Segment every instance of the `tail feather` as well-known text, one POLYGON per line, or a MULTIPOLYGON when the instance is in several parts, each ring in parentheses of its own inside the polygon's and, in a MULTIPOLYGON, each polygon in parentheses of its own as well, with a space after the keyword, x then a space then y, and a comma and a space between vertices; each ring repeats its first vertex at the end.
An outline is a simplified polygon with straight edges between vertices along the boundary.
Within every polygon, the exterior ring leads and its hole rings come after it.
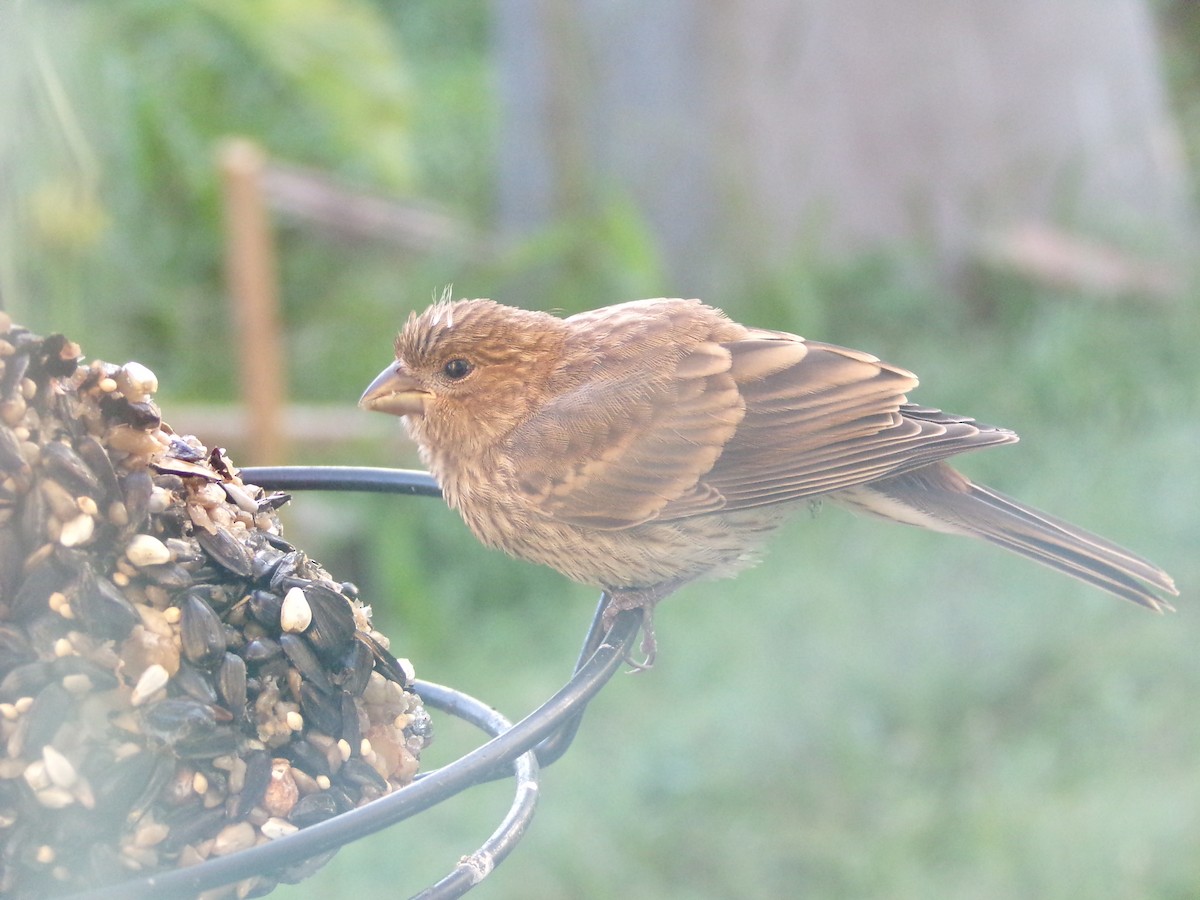
POLYGON ((1158 611, 1174 609, 1161 594, 1179 594, 1170 576, 1155 564, 1110 541, 969 480, 942 462, 891 478, 879 480, 841 493, 843 499, 861 510, 893 520, 978 537, 1095 586, 1114 595, 1158 611))
POLYGON ((977 532, 980 537, 1071 575, 1109 592, 1157 610, 1173 608, 1168 602, 1149 590, 1147 586, 1175 595, 1179 593, 1169 575, 1151 562, 1099 536, 1027 507, 989 488, 972 484, 970 496, 994 509, 1001 515, 1015 517, 1027 523, 1030 530, 1013 532, 1002 528, 992 531, 981 528, 977 532))

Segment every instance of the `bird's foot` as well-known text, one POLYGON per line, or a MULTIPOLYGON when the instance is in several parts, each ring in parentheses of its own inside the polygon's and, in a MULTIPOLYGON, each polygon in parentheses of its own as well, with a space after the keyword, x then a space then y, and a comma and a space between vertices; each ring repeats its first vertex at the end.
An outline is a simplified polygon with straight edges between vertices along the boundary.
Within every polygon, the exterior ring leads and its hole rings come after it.
POLYGON ((643 657, 640 661, 627 656, 626 661, 632 673, 640 672, 652 668, 657 654, 657 644, 654 623, 654 614, 657 604, 674 591, 684 582, 680 581, 644 588, 608 590, 609 602, 603 614, 603 624, 606 629, 610 628, 615 617, 621 612, 628 610, 640 610, 642 614, 642 638, 640 648, 643 657))
POLYGON ((629 673, 633 674, 648 670, 653 667, 657 652, 657 645, 654 628, 654 609, 653 605, 642 607, 642 639, 640 645, 642 656, 641 661, 633 659, 631 655, 627 655, 625 661, 629 668, 629 673))

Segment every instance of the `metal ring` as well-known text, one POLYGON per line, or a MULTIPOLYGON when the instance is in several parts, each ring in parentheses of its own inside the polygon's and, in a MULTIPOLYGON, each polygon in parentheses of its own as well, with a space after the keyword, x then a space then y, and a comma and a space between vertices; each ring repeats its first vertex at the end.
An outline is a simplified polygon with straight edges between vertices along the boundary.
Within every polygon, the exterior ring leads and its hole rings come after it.
MULTIPOLYGON (((446 766, 420 776, 409 785, 375 801, 279 839, 183 869, 151 874, 71 896, 77 900, 123 900, 127 898, 165 898, 203 891, 296 866, 408 818, 478 784, 492 781, 510 768, 516 780, 515 798, 505 818, 485 843, 436 884, 416 895, 423 900, 446 900, 465 894, 513 850, 532 818, 539 794, 539 749, 549 763, 563 754, 577 728, 587 704, 627 659, 642 620, 636 611, 624 611, 614 618, 611 629, 603 635, 602 613, 608 598, 602 597, 573 678, 547 701, 515 725, 485 703, 450 687, 419 681, 412 685, 427 705, 475 725, 493 739, 446 766)), ((241 469, 243 479, 273 490, 337 490, 398 493, 417 496, 440 496, 440 489, 428 473, 410 470, 350 467, 258 467, 241 469)))

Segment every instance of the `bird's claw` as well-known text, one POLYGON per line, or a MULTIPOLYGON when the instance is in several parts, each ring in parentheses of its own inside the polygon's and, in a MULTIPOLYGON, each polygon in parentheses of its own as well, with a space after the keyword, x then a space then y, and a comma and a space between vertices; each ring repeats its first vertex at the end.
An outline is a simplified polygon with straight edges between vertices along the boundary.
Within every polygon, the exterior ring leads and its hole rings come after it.
POLYGON ((626 655, 625 662, 629 666, 628 674, 636 674, 651 669, 654 664, 657 652, 657 646, 653 623, 653 607, 643 608, 642 638, 640 649, 643 656, 641 661, 634 660, 630 654, 626 655))
POLYGON ((655 592, 639 591, 609 591, 610 600, 604 612, 602 622, 606 630, 610 628, 617 615, 625 610, 639 610, 642 615, 640 651, 643 657, 640 661, 633 659, 632 655, 627 653, 625 659, 630 674, 645 671, 653 667, 657 652, 657 644, 654 625, 654 613, 657 602, 663 597, 655 592))

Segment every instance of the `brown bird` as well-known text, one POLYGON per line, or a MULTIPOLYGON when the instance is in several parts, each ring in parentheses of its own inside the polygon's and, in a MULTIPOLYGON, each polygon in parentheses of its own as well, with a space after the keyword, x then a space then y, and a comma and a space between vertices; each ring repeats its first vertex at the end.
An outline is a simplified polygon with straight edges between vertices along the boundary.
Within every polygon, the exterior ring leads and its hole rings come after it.
POLYGON ((401 416, 447 498, 481 542, 608 592, 610 617, 619 609, 643 608, 647 662, 653 659, 652 609, 659 600, 695 578, 729 576, 753 561, 765 537, 798 506, 822 497, 895 522, 984 539, 1153 610, 1172 609, 1162 595, 1179 593, 1165 571, 1120 546, 968 480, 942 460, 958 453, 1019 440, 1014 432, 906 402, 917 376, 866 353, 740 324, 697 300, 659 299, 630 302, 562 318, 481 300, 444 300, 411 316, 395 341, 395 360, 366 388, 360 406, 401 416))

